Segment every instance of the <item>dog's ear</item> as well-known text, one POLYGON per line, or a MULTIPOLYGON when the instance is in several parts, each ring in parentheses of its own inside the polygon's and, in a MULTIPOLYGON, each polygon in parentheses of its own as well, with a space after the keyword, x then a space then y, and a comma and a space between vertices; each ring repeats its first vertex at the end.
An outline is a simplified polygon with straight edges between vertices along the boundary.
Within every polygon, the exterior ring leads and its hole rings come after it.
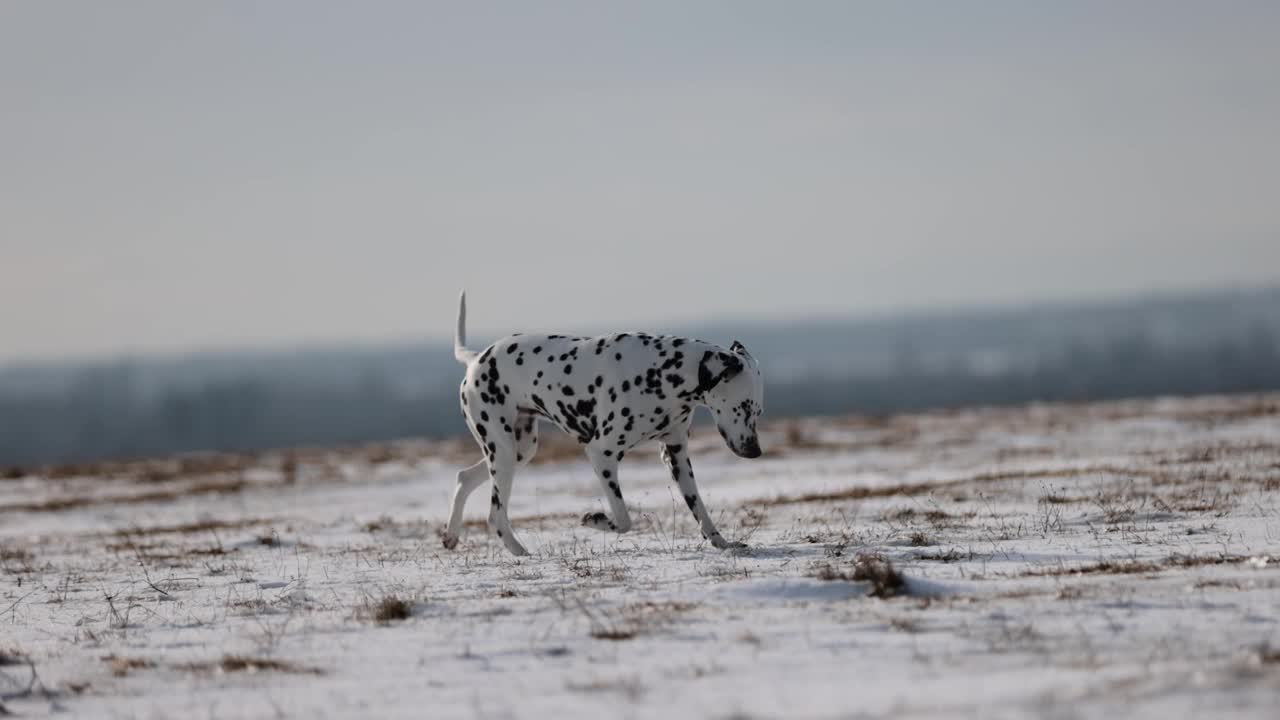
POLYGON ((751 354, 741 342, 734 340, 731 345, 730 349, 731 351, 747 358, 752 358, 751 354))
POLYGON ((703 393, 713 388, 720 383, 731 379, 743 371, 745 365, 740 358, 730 353, 707 351, 699 364, 699 381, 695 393, 703 393))
POLYGON ((724 367, 721 378, 723 380, 729 380, 741 373, 744 368, 744 364, 740 358, 733 355, 723 353, 719 353, 719 359, 724 363, 724 367))

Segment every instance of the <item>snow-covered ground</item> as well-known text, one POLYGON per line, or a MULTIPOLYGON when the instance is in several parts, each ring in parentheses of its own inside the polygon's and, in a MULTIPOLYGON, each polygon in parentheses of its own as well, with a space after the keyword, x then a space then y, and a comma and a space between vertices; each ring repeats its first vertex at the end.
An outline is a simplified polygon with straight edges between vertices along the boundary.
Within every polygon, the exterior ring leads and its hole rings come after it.
POLYGON ((887 420, 821 419, 775 424, 763 438, 768 456, 755 462, 732 458, 712 433, 694 442, 694 465, 704 498, 727 537, 750 543, 747 552, 721 553, 704 542, 653 450, 634 453, 622 467, 622 485, 638 526, 626 536, 605 535, 577 525, 584 512, 605 509, 595 478, 573 449, 549 443, 542 461, 518 474, 512 500, 514 527, 534 555, 515 559, 483 530, 488 490, 472 496, 469 533, 457 552, 444 551, 438 538, 456 470, 478 454, 464 443, 424 443, 86 467, 0 480, 0 698, 12 714, 134 718, 337 717, 618 717, 622 718, 981 717, 1277 717, 1280 682, 1280 396, 1219 397, 906 415, 887 420), (897 589, 859 578, 885 560, 906 579, 897 589))

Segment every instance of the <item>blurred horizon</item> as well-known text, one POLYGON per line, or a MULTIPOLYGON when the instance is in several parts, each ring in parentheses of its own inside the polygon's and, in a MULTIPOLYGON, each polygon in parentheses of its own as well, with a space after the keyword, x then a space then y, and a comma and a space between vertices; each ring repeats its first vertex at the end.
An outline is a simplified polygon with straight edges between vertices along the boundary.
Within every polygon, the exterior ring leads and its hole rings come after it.
POLYGON ((685 327, 721 318, 847 317, 1087 301, 1280 282, 1280 142, 1278 4, 1189 2, 769 3, 445 3, 297 1, 189 5, 128 0, 0 3, 0 82, 7 90, 0 131, 0 365, 71 358, 134 357, 236 348, 400 343, 449 333, 459 288, 470 290, 476 335, 546 328, 685 327))
MULTIPOLYGON (((807 317, 784 321, 738 319, 669 329, 722 343, 741 339, 760 362, 766 381, 765 406, 767 419, 855 413, 879 415, 923 409, 1212 393, 1260 392, 1280 388, 1280 285, 1266 288, 1160 295, 1137 300, 1039 305, 984 310, 955 309, 890 316, 807 317)), ((444 437, 465 433, 456 396, 463 369, 455 362, 448 339, 421 339, 413 343, 292 349, 235 351, 0 368, 0 466, 143 457, 197 451, 243 451, 388 441, 411 437, 444 437)), ((472 348, 497 338, 472 332, 472 348)))

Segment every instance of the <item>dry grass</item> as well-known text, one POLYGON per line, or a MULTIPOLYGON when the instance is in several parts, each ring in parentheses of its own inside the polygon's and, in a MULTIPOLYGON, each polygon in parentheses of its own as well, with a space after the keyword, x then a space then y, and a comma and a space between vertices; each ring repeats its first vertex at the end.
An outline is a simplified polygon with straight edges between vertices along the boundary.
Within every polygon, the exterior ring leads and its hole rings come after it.
POLYGON ((444 527, 434 528, 431 522, 425 518, 421 518, 398 521, 386 514, 375 519, 362 523, 359 528, 365 532, 372 534, 386 533, 398 538, 427 539, 443 534, 444 527))
POLYGON ((610 628, 598 627, 592 629, 590 633, 591 638, 610 641, 621 641, 633 639, 638 635, 638 630, 631 628, 610 628))
POLYGON ((171 534, 196 534, 211 533, 228 530, 237 530, 255 526, 271 524, 277 521, 272 518, 246 518, 235 520, 220 520, 208 519, 179 524, 142 527, 136 526, 117 531, 113 534, 126 534, 136 537, 171 534))
POLYGON ((1168 557, 1164 562, 1166 567, 1178 567, 1182 568, 1239 563, 1249 560, 1247 556, 1222 554, 1216 555, 1195 555, 1175 554, 1168 557))
POLYGON ((675 621, 676 617, 697 607, 696 603, 680 601, 643 602, 627 604, 612 610, 593 611, 579 603, 578 608, 585 614, 591 625, 590 636, 595 639, 616 642, 630 640, 645 632, 653 632, 675 621))
POLYGON ((618 693, 633 701, 639 700, 646 691, 644 687, 637 678, 620 678, 612 680, 596 680, 584 683, 568 682, 565 686, 567 691, 583 693, 618 693))
MULTIPOLYGON (((276 672, 298 674, 323 675, 324 671, 318 668, 298 665, 290 662, 275 659, 235 655, 225 655, 220 660, 180 663, 172 665, 172 669, 185 672, 200 673, 276 672)), ((115 677, 126 677, 136 670, 151 669, 159 667, 156 662, 146 658, 122 656, 113 654, 101 657, 115 677)))
POLYGON ((929 553, 922 553, 915 555, 916 559, 934 561, 945 563, 951 563, 959 561, 963 559, 972 559, 975 554, 971 552, 965 553, 956 548, 951 548, 945 551, 929 553))
POLYGON ((219 660, 208 662, 194 662, 175 665, 174 668, 182 671, 198 673, 230 673, 245 672, 249 673, 272 672, 294 674, 325 675, 322 669, 275 659, 235 655, 226 655, 219 660))
POLYGON ((877 555, 869 554, 861 554, 854 559, 851 570, 842 570, 828 563, 818 567, 814 577, 824 581, 870 582, 869 597, 887 598, 906 593, 906 581, 889 561, 877 555))
POLYGON ((921 531, 914 531, 908 538, 911 545, 917 547, 931 546, 936 544, 932 537, 921 531))
POLYGON ((250 468, 260 466, 261 458, 254 454, 209 453, 158 459, 134 460, 112 460, 83 463, 72 463, 48 466, 40 469, 40 476, 55 480, 88 477, 111 479, 131 479, 141 482, 160 483, 213 474, 239 474, 250 468))
POLYGON ((906 590, 905 580, 887 560, 875 555, 861 555, 855 560, 852 578, 856 581, 863 581, 870 582, 872 587, 869 594, 873 597, 886 598, 900 594, 906 590))
POLYGON ((33 554, 24 548, 3 545, 0 549, 0 565, 6 573, 31 572, 34 559, 33 554))
POLYGON ((147 669, 155 667, 155 663, 147 658, 119 656, 111 653, 111 655, 104 656, 100 659, 107 663, 112 675, 116 677, 123 677, 128 676, 133 670, 147 669))
POLYGON ((412 604, 397 596, 389 595, 384 597, 375 604, 373 611, 373 618, 375 622, 385 625, 394 622, 406 620, 412 616, 412 604))
POLYGON ((140 561, 173 564, 194 563, 203 558, 221 556, 235 551, 235 549, 227 550, 219 544, 214 544, 204 547, 186 547, 168 543, 138 543, 130 536, 123 536, 120 541, 107 543, 102 547, 109 552, 134 556, 140 561))
POLYGON ((912 507, 903 507, 887 511, 880 516, 887 522, 912 523, 922 519, 936 529, 940 529, 956 525, 958 520, 975 518, 975 513, 966 514, 962 518, 937 508, 920 511, 912 507))
POLYGON ((862 434, 857 437, 837 437, 829 440, 818 437, 810 421, 791 420, 772 423, 764 429, 768 432, 780 432, 781 437, 766 448, 766 456, 781 457, 793 453, 834 452, 854 452, 865 450, 901 447, 919 440, 921 435, 920 429, 908 418, 879 419, 857 418, 826 418, 823 426, 835 428, 860 430, 862 434))
POLYGON ((902 483, 879 487, 853 487, 835 491, 807 493, 792 496, 782 495, 756 503, 768 506, 778 506, 794 504, 851 501, 902 496, 912 496, 925 495, 943 490, 1017 480, 1025 480, 1045 478, 1072 478, 1089 475, 1104 474, 1130 476, 1134 474, 1133 470, 1111 466, 1093 466, 1082 468, 1024 470, 1020 471, 981 473, 966 478, 936 482, 902 483))
POLYGON ((396 594, 385 594, 378 598, 368 597, 362 603, 355 607, 353 614, 356 619, 381 625, 386 626, 405 621, 413 616, 415 603, 396 594))
POLYGON ((921 628, 919 624, 915 619, 907 617, 897 617, 890 620, 889 625, 892 629, 902 632, 913 634, 921 632, 921 628))
POLYGON ((1035 577, 1053 577, 1098 574, 1142 574, 1159 572, 1163 567, 1156 563, 1133 560, 1104 560, 1092 564, 1070 567, 1060 566, 1056 567, 1031 569, 1023 572, 1022 576, 1035 577))
POLYGON ((99 495, 84 495, 55 498, 35 502, 0 505, 0 512, 58 512, 86 507, 110 505, 126 505, 159 502, 171 502, 178 499, 207 494, 223 494, 241 492, 252 484, 242 477, 229 478, 211 479, 172 489, 150 491, 135 493, 122 493, 99 495))
POLYGON ((1232 555, 1184 555, 1174 554, 1161 561, 1127 560, 1106 559, 1090 564, 1071 567, 1063 566, 1030 569, 1022 573, 1023 576, 1036 577, 1051 577, 1098 574, 1143 574, 1156 573, 1168 568, 1186 568, 1210 565, 1232 564, 1247 561, 1248 557, 1232 555))

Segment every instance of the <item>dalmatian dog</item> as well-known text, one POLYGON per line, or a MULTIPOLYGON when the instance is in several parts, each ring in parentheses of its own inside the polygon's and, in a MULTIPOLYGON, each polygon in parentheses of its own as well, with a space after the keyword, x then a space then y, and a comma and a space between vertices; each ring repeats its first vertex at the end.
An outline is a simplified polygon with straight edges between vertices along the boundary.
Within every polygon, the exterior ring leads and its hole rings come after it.
POLYGON ((515 334, 498 340, 480 352, 467 349, 465 329, 465 292, 460 296, 454 355, 467 368, 460 390, 461 408, 469 428, 484 453, 484 459, 458 472, 447 529, 442 536, 445 548, 456 548, 462 527, 463 508, 470 493, 488 479, 493 480, 488 524, 514 556, 529 554, 513 533, 507 510, 516 468, 531 461, 538 447, 538 420, 551 422, 581 443, 608 500, 610 513, 587 513, 581 525, 603 531, 626 533, 633 525, 623 498, 618 469, 626 454, 642 442, 658 441, 662 458, 706 538, 718 549, 742 548, 745 544, 726 540, 717 529, 699 496, 688 451, 688 431, 696 406, 709 407, 720 434, 733 453, 747 459, 761 456, 756 424, 763 410, 763 385, 757 362, 738 341, 726 348, 694 339, 632 332, 595 337, 515 334))

